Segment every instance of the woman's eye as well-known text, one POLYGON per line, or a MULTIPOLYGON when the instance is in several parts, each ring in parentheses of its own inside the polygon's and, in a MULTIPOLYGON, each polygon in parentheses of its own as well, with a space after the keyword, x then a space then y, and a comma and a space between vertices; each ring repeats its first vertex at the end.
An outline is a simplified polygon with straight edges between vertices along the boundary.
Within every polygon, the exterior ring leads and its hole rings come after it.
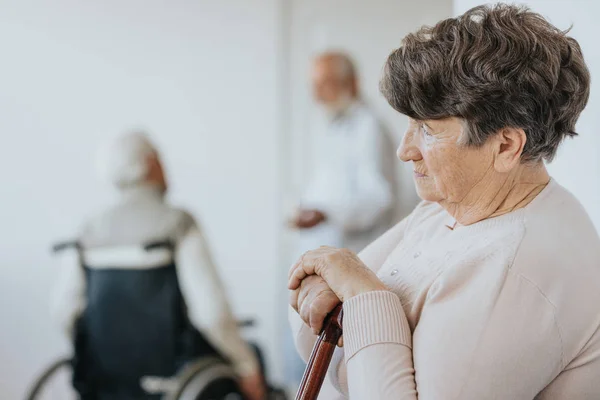
POLYGON ((425 136, 432 136, 432 135, 425 126, 426 125, 421 124, 421 129, 423 132, 425 136))

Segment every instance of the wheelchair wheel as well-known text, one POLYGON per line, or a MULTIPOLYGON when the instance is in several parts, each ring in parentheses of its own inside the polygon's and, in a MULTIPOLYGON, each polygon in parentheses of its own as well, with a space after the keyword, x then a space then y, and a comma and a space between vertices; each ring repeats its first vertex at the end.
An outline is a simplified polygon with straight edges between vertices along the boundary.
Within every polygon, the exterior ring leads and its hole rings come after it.
POLYGON ((178 388, 164 398, 167 400, 242 400, 243 398, 238 385, 236 375, 232 367, 226 364, 221 360, 217 358, 207 357, 190 364, 183 369, 177 377, 178 388))
MULTIPOLYGON (((172 389, 162 391, 164 400, 242 400, 243 397, 239 388, 237 378, 232 367, 217 358, 207 357, 201 359, 186 366, 174 377, 172 389)), ((71 385, 72 364, 70 358, 65 358, 57 361, 47 368, 33 384, 25 399, 30 400, 69 400, 78 398, 71 385)), ((270 387, 268 393, 268 400, 286 400, 287 398, 284 392, 270 387)))
POLYGON ((75 399, 76 395, 72 388, 70 383, 71 373, 71 358, 63 358, 55 362, 42 373, 37 379, 32 386, 25 398, 26 400, 67 399, 75 399))

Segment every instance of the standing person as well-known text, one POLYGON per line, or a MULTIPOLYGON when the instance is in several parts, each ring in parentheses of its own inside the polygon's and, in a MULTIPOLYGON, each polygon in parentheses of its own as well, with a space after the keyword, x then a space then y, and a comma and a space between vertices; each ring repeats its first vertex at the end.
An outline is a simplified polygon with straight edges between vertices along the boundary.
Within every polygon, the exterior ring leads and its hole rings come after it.
MULTIPOLYGON (((348 248, 358 252, 389 228, 393 222, 394 212, 393 208, 395 189, 394 154, 392 141, 375 115, 361 99, 356 68, 349 56, 345 53, 329 51, 321 54, 314 59, 312 70, 313 96, 327 117, 326 129, 316 139, 316 159, 308 184, 302 194, 299 207, 291 221, 292 227, 298 230, 295 255, 322 245, 328 245, 348 248)), ((293 345, 288 345, 288 361, 292 380, 299 381, 306 365, 298 358, 293 345)))
POLYGON ((391 226, 393 217, 394 177, 393 148, 388 142, 388 138, 377 118, 360 97, 356 67, 346 54, 338 52, 327 52, 318 56, 314 62, 312 74, 313 88, 315 99, 328 115, 327 130, 318 139, 315 168, 300 201, 300 205, 292 221, 292 225, 301 231, 300 239, 310 247, 328 244, 359 251, 391 226))

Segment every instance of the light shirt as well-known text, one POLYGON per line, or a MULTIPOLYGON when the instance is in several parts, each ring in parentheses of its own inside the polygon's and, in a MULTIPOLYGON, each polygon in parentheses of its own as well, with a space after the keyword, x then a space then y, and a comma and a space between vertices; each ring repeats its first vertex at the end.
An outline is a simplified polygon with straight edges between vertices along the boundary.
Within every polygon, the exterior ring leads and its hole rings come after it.
POLYGON ((302 231, 300 237, 301 246, 308 249, 324 245, 349 248, 358 251, 384 232, 393 224, 392 218, 394 169, 393 157, 395 153, 381 125, 372 112, 363 103, 355 102, 345 111, 329 122, 326 131, 318 138, 314 170, 301 199, 301 209, 314 209, 324 212, 327 218, 325 222, 312 229, 302 231))

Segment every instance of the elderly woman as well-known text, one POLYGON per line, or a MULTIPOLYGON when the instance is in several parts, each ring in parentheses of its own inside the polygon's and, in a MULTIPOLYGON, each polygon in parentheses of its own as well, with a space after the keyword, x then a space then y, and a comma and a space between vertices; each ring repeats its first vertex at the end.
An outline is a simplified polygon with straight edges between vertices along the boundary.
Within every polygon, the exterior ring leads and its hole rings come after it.
POLYGON ((600 399, 600 240, 586 212, 572 195, 549 176, 544 163, 553 159, 563 138, 575 136, 574 126, 588 99, 590 79, 578 42, 526 8, 501 5, 475 8, 459 17, 448 19, 407 36, 387 61, 381 89, 393 108, 409 117, 409 125, 397 154, 403 162, 412 162, 418 192, 423 201, 409 216, 356 256, 350 251, 324 247, 305 254, 290 270, 291 303, 296 312, 291 315, 300 353, 307 358, 326 314, 341 300, 344 305, 344 336, 330 366, 328 382, 344 397, 355 399, 513 399, 600 399))

